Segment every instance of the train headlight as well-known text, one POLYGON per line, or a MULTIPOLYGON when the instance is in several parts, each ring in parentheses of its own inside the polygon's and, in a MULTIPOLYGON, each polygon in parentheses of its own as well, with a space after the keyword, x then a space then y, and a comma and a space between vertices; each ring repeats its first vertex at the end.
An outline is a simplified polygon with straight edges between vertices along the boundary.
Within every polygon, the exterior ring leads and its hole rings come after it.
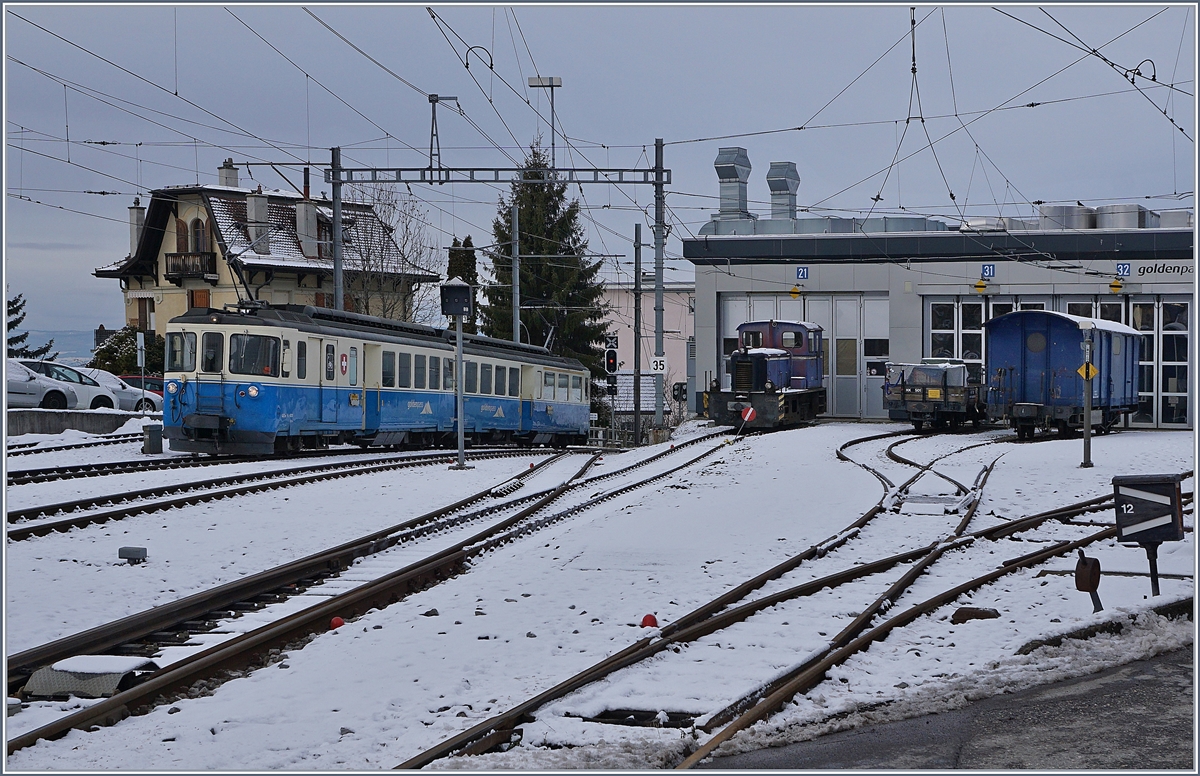
POLYGON ((257 385, 251 385, 247 388, 247 392, 251 398, 256 398, 259 394, 259 389, 257 385))
POLYGON ((767 392, 771 392, 775 390, 775 386, 773 382, 769 379, 764 382, 764 387, 767 392))
POLYGON ((710 391, 720 391, 720 383, 717 379, 713 379, 710 384, 710 391))
POLYGON ((166 388, 167 392, 173 395, 177 393, 179 389, 179 383, 171 381, 167 383, 166 388))

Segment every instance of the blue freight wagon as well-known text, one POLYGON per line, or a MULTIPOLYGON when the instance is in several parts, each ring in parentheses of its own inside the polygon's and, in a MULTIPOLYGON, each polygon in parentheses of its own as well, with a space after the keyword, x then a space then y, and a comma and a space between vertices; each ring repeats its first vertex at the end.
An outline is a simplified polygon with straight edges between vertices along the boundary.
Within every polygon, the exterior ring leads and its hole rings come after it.
POLYGON ((1020 439, 1032 438, 1036 429, 1056 429, 1065 436, 1084 425, 1084 378, 1079 372, 1085 361, 1084 340, 1091 338, 1091 363, 1097 371, 1092 383, 1092 427, 1105 434, 1121 420, 1122 415, 1136 410, 1138 403, 1138 367, 1141 337, 1137 331, 1120 323, 1053 312, 1025 310, 997 317, 985 323, 987 355, 988 417, 994 422, 1002 422, 1015 428, 1020 439))

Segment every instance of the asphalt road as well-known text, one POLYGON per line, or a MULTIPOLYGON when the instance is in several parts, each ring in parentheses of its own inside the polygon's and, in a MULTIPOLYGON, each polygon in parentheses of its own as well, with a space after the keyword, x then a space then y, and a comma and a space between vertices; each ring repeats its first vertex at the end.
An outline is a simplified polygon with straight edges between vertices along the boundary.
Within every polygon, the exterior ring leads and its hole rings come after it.
POLYGON ((988 769, 1185 769, 1195 772, 1193 725, 1194 715, 1193 647, 1075 679, 987 699, 962 709, 839 733, 792 745, 720 758, 699 767, 718 769, 988 769))

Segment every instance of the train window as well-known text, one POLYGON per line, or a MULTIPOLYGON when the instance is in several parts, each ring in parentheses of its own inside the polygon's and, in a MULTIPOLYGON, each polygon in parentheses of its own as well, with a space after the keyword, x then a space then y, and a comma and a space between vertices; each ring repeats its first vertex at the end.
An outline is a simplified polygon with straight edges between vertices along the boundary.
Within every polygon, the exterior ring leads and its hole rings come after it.
POLYGON ((444 390, 456 390, 454 374, 455 362, 449 358, 443 359, 443 374, 442 385, 444 390))
POLYGON ((560 373, 558 377, 558 389, 556 397, 559 401, 569 401, 569 375, 560 373))
POLYGON ((426 356, 423 354, 416 354, 414 357, 414 383, 413 387, 417 389, 424 389, 426 386, 426 356))
POLYGON ((398 356, 398 387, 405 388, 411 387, 411 354, 400 352, 398 356))
POLYGON ((223 335, 218 332, 205 332, 202 339, 202 349, 200 371, 210 373, 220 373, 223 354, 223 335))
POLYGON ((555 373, 546 371, 543 377, 543 385, 542 400, 554 400, 555 396, 555 373))
POLYGON ((491 394, 493 386, 492 380, 493 376, 493 364, 480 364, 480 385, 479 392, 482 394, 491 394))
POLYGON ((761 332, 746 331, 741 334, 742 342, 742 346, 745 348, 757 348, 762 347, 763 336, 761 332))
POLYGON ((349 350, 349 367, 350 385, 353 386, 357 385, 358 371, 358 351, 356 347, 351 347, 349 350))
POLYGON ((441 366, 439 357, 435 356, 429 356, 428 381, 428 387, 433 390, 438 390, 440 384, 439 379, 441 366))
POLYGON ((792 331, 786 331, 782 333, 782 348, 793 348, 797 347, 797 333, 792 331))
POLYGON ((281 375, 286 378, 290 376, 291 354, 291 344, 289 340, 285 339, 282 342, 283 351, 282 354, 282 364, 281 375))
POLYGON ((1114 356, 1121 355, 1121 342, 1122 338, 1119 336, 1114 334, 1112 337, 1112 352, 1114 356))
POLYGON ((520 367, 511 367, 509 370, 509 375, 508 394, 511 396, 518 396, 520 393, 520 367))
POLYGON ((382 352, 382 383, 383 387, 395 387, 396 371, 396 356, 395 352, 387 351, 382 352))
POLYGON ((296 348, 296 376, 298 380, 306 380, 307 364, 307 343, 303 340, 298 340, 296 348))
POLYGON ((1036 353, 1042 352, 1046 346, 1046 340, 1045 335, 1036 331, 1029 334, 1026 339, 1026 346, 1029 352, 1036 353))
POLYGON ((465 361, 465 377, 464 392, 469 393, 477 393, 478 385, 478 363, 471 361, 465 361))
POLYGON ((336 360, 335 349, 335 345, 328 343, 325 347, 325 381, 335 381, 335 364, 336 360))
MULTIPOLYGON (((231 334, 230 342, 229 371, 236 374, 277 377, 279 373, 280 339, 260 335, 238 334, 231 334)), ((207 358, 207 341, 210 333, 205 333, 206 349, 205 354, 207 358)))
POLYGON ((187 332, 171 332, 166 335, 166 371, 177 372, 191 372, 195 370, 196 362, 196 345, 197 341, 195 333, 187 332))
POLYGON ((811 354, 818 352, 818 344, 820 337, 819 333, 814 331, 809 333, 808 351, 811 354))
POLYGON ((583 384, 582 377, 574 374, 571 378, 571 382, 572 400, 576 402, 582 402, 583 398, 583 384))
POLYGON ((499 396, 505 395, 506 381, 506 367, 497 365, 495 369, 495 394, 499 396))

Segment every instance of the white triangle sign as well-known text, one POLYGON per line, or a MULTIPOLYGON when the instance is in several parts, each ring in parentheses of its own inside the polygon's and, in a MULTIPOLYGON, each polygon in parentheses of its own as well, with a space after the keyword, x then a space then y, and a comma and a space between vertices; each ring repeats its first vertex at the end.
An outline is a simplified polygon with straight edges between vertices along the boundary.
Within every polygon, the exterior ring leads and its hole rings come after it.
POLYGON ((496 418, 501 418, 505 417, 503 411, 502 407, 498 406, 496 412, 494 416, 496 418))
POLYGON ((426 402, 420 414, 425 415, 433 414, 430 403, 426 402))

